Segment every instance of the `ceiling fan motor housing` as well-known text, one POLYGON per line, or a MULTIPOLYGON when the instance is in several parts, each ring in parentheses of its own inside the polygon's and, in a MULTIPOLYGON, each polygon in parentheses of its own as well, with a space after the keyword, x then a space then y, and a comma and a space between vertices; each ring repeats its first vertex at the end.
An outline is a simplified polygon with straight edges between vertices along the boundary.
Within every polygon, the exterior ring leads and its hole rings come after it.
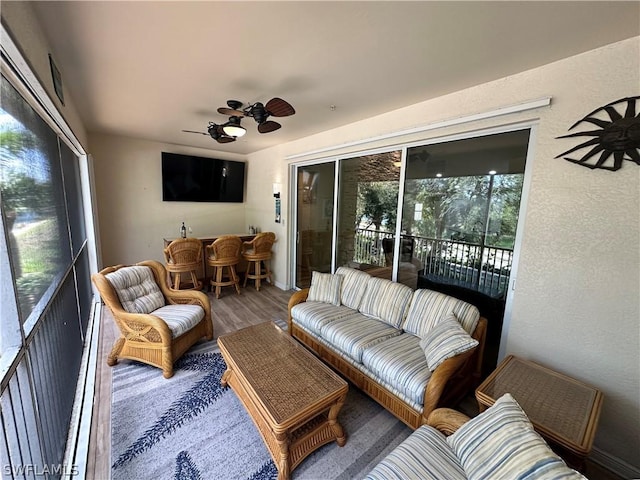
POLYGON ((267 119, 269 115, 265 108, 263 104, 258 102, 251 106, 249 112, 249 117, 251 115, 258 124, 263 123, 267 119))
POLYGON ((234 110, 237 110, 241 108, 243 104, 243 102, 236 100, 228 100, 227 103, 228 107, 234 110))
POLYGON ((215 140, 219 139, 220 134, 218 130, 218 126, 214 123, 210 123, 207 130, 210 136, 215 140))

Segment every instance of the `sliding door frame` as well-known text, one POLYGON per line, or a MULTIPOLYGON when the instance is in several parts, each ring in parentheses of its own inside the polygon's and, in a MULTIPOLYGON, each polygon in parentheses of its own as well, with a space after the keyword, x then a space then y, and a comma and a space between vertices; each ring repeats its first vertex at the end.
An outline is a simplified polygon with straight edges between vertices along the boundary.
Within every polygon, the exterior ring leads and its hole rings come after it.
MULTIPOLYGON (((290 242, 293 247, 288 260, 292 283, 295 289, 295 263, 297 244, 296 240, 297 224, 297 167, 335 161, 333 224, 331 254, 331 272, 336 271, 337 225, 341 207, 338 203, 340 180, 340 167, 342 161, 361 156, 388 152, 395 150, 401 150, 400 182, 398 195, 397 218, 395 233, 396 240, 401 238, 403 211, 407 156, 409 148, 425 146, 523 130, 529 130, 529 138, 526 157, 523 184, 513 250, 513 257, 508 288, 506 293, 505 306, 498 356, 498 360, 504 357, 506 341, 511 321, 513 297, 517 278, 529 195, 533 168, 535 160, 535 148, 537 139, 538 117, 514 122, 466 130, 459 132, 403 143, 394 144, 377 148, 358 150, 331 156, 290 163, 290 190, 292 194, 291 209, 289 218, 294 219, 290 226, 290 242)), ((392 272, 392 280, 397 282, 399 266, 401 242, 394 241, 394 258, 392 272)), ((548 102, 537 106, 547 106, 548 102)))

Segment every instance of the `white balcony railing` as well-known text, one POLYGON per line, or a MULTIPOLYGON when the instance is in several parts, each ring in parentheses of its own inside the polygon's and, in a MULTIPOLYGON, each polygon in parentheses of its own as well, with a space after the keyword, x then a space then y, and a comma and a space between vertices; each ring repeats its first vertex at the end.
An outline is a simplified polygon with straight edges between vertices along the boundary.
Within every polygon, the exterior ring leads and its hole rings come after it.
MULTIPOLYGON (((420 266, 419 274, 430 280, 458 285, 483 292, 494 297, 503 295, 507 290, 513 259, 513 249, 490 246, 454 240, 447 240, 418 236, 402 235, 401 261, 412 261, 420 266)), ((354 261, 379 266, 388 266, 387 257, 391 260, 394 235, 390 232, 362 229, 358 228, 355 233, 354 261), (384 250, 386 245, 389 251, 384 250)))

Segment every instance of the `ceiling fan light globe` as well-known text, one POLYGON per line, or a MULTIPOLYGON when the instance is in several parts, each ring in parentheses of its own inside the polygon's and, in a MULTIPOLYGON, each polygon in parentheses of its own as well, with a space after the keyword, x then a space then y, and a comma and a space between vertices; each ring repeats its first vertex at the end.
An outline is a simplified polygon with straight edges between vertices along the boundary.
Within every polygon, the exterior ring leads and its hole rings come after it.
POLYGON ((224 133, 227 135, 234 137, 240 137, 244 136, 246 132, 245 128, 239 125, 225 125, 223 128, 224 133))

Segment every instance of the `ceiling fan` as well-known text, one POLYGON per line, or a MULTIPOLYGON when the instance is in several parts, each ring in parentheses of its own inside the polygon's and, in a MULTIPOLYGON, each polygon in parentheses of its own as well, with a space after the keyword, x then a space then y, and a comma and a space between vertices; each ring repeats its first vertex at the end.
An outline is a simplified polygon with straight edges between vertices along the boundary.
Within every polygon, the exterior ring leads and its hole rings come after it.
POLYGON ((274 97, 265 104, 258 102, 244 106, 243 102, 236 100, 227 100, 227 107, 221 107, 217 109, 218 113, 229 116, 229 121, 221 125, 210 121, 206 133, 202 132, 187 130, 183 130, 183 132, 208 135, 220 143, 229 143, 234 141, 245 134, 246 130, 241 124, 242 117, 250 117, 254 119, 258 125, 258 133, 269 133, 281 128, 281 124, 269 119, 269 117, 283 117, 295 114, 295 109, 286 101, 278 97, 274 97))

